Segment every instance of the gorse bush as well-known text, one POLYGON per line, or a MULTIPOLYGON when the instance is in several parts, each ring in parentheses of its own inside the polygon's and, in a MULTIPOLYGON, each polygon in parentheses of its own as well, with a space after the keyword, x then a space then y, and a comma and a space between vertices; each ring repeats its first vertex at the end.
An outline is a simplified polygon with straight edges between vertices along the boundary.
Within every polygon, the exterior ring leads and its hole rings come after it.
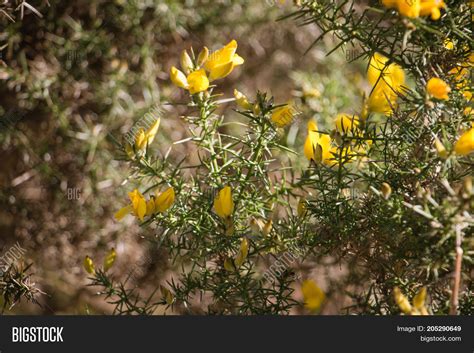
POLYGON ((321 33, 314 43, 331 34, 339 40, 331 54, 339 48, 359 48, 352 60, 365 60, 367 67, 365 89, 350 111, 342 111, 331 117, 311 114, 305 98, 296 103, 281 102, 265 93, 243 94, 236 89, 233 99, 222 97, 218 82, 236 70, 245 70, 245 59, 237 54, 237 43, 234 39, 216 52, 206 49, 184 51, 170 71, 170 79, 186 98, 184 119, 189 129, 189 137, 174 144, 193 144, 194 155, 182 156, 176 164, 172 146, 166 155, 157 157, 153 150, 161 119, 173 119, 168 116, 157 116, 153 125, 138 130, 133 141, 122 146, 123 155, 130 163, 133 178, 139 182, 115 217, 119 220, 129 213, 143 226, 154 229, 155 239, 149 239, 164 248, 177 275, 165 283, 157 283, 160 292, 143 299, 135 289, 127 289, 126 282, 115 282, 108 273, 115 257, 109 254, 103 269, 94 269, 92 259, 86 258, 85 267, 92 276, 92 285, 105 288, 102 292, 118 313, 152 313, 161 305, 180 313, 253 314, 283 314, 292 312, 302 304, 295 292, 301 292, 307 311, 317 312, 333 301, 341 300, 340 313, 389 314, 472 314, 474 310, 473 287, 473 197, 472 182, 474 139, 471 69, 473 64, 471 16, 472 3, 457 1, 446 2, 431 0, 394 0, 368 4, 345 1, 297 1, 297 10, 288 17, 303 25, 316 25, 321 33), (298 151, 286 146, 283 138, 295 120, 307 124, 307 134, 298 151), (345 269, 333 276, 328 275, 325 285, 317 284, 311 270, 338 266, 345 269), (226 106, 232 100, 243 119, 235 122, 226 118, 226 106), (307 157, 307 167, 299 170, 292 161, 307 157))

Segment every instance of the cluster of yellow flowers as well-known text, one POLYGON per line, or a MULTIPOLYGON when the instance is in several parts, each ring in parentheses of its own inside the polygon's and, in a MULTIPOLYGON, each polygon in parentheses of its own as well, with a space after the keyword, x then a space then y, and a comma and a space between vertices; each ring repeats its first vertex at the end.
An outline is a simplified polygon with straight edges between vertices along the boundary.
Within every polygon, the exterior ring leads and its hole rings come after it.
POLYGON ((426 287, 421 288, 421 290, 414 296, 411 305, 408 299, 401 291, 398 287, 395 287, 393 292, 395 301, 398 306, 403 313, 409 315, 429 315, 428 311, 425 304, 427 293, 426 287))
POLYGON ((389 8, 393 8, 397 9, 400 14, 409 18, 417 18, 421 16, 426 16, 430 15, 433 20, 438 20, 441 16, 440 9, 447 7, 443 0, 382 0, 383 5, 389 8))
POLYGON ((343 142, 341 137, 346 136, 353 138, 360 138, 363 134, 360 128, 360 120, 359 116, 346 114, 338 114, 334 120, 334 128, 331 135, 318 133, 317 123, 313 121, 309 121, 307 127, 308 131, 306 140, 304 146, 304 153, 307 159, 318 163, 322 163, 328 166, 335 166, 339 161, 345 163, 354 161, 357 156, 363 156, 366 152, 365 147, 370 147, 372 141, 366 140, 356 145, 348 141, 343 142))
POLYGON ((236 53, 237 47, 237 42, 233 40, 222 48, 214 52, 210 53, 208 48, 206 47, 200 52, 197 59, 190 57, 186 50, 183 51, 181 57, 181 66, 182 72, 173 66, 170 73, 171 80, 177 86, 187 90, 192 94, 206 91, 209 87, 212 81, 228 76, 236 66, 242 65, 245 60, 236 53))
MULTIPOLYGON (((116 258, 116 252, 114 248, 112 248, 106 256, 104 260, 103 267, 104 272, 106 272, 112 267, 115 262, 116 258)), ((95 266, 93 260, 88 256, 86 256, 83 263, 84 269, 90 274, 94 275, 95 273, 95 266)))
POLYGON ((132 203, 120 209, 115 215, 116 220, 120 220, 128 214, 132 214, 141 221, 143 221, 144 217, 153 215, 159 212, 163 213, 173 205, 175 198, 175 194, 174 189, 171 187, 162 192, 159 196, 152 195, 148 201, 145 198, 137 189, 134 190, 128 194, 131 202, 132 203))

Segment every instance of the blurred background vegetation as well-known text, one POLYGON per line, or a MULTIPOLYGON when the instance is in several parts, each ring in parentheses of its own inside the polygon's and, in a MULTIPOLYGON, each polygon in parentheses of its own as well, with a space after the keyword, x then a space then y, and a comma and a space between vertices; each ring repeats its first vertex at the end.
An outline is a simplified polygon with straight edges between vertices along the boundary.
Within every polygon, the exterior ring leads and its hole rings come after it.
MULTIPOLYGON (((160 250, 144 240, 144 233, 153 229, 141 229, 131 219, 119 224, 112 217, 126 199, 124 184, 129 173, 126 163, 122 163, 114 141, 122 136, 157 103, 169 108, 163 117, 155 148, 164 155, 172 143, 188 137, 185 124, 166 102, 183 102, 182 93, 170 84, 168 71, 176 63, 181 51, 192 46, 197 50, 205 45, 213 50, 235 38, 239 44, 239 54, 246 59, 244 66, 227 78, 219 87, 226 97, 231 97, 234 87, 254 98, 256 90, 269 92, 280 103, 292 100, 305 103, 303 112, 284 137, 285 144, 302 152, 307 120, 317 115, 319 121, 331 121, 338 112, 355 113, 360 107, 359 90, 365 89, 363 77, 367 62, 361 59, 348 63, 357 56, 357 48, 347 48, 325 57, 334 44, 327 38, 310 52, 304 53, 318 35, 316 27, 298 27, 292 20, 276 21, 282 16, 294 10, 293 5, 270 1, 234 0, 136 0, 53 2, 35 0, 27 1, 4 1, 0 6, 0 115, 3 119, 0 131, 0 248, 3 254, 17 241, 26 252, 18 265, 30 264, 28 284, 45 293, 36 296, 41 306, 21 302, 10 313, 61 314, 107 313, 111 310, 88 286, 82 263, 85 254, 100 260, 112 246, 117 250, 118 257, 113 274, 124 279, 132 267, 135 271, 129 286, 137 285, 142 293, 149 292, 173 271, 160 250)), ((325 307, 324 313, 338 313, 345 304, 342 297, 325 307)), ((339 269, 328 267, 317 275, 324 284, 324 276, 334 276, 339 269)), ((302 153, 291 161, 295 165, 308 165, 302 153)), ((174 155, 189 153, 184 145, 176 145, 174 155)))

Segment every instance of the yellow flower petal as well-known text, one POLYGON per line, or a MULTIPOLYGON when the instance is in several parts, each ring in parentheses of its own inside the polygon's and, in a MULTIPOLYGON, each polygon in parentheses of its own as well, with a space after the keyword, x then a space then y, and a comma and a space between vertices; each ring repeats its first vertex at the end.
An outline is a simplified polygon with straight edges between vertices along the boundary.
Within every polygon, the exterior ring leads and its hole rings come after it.
POLYGON ((204 69, 200 69, 200 70, 195 71, 188 75, 187 80, 189 85, 188 88, 191 94, 195 94, 207 90, 209 86, 209 79, 208 79, 204 69))
POLYGON ((181 88, 187 89, 188 87, 188 82, 185 74, 173 66, 170 71, 170 77, 172 82, 177 86, 181 88))
POLYGON ((218 195, 214 201, 214 209, 216 213, 220 218, 224 219, 232 215, 234 209, 234 205, 232 197, 232 192, 231 187, 227 186, 220 190, 218 195))
POLYGON ((129 205, 122 208, 118 211, 115 213, 114 218, 119 221, 124 218, 127 214, 129 214, 133 212, 133 208, 132 205, 129 205))
POLYGON ((174 188, 170 187, 158 196, 155 200, 155 211, 160 212, 164 212, 170 208, 173 204, 175 200, 175 195, 174 188))

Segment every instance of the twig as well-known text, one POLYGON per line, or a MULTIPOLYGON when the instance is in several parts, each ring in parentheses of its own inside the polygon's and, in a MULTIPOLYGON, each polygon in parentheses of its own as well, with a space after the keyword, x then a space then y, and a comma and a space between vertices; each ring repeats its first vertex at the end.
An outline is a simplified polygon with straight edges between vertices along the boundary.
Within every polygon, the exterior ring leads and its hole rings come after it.
POLYGON ((462 242, 462 235, 460 226, 456 226, 456 248, 455 271, 453 287, 452 294, 450 309, 449 314, 452 315, 457 315, 457 311, 459 302, 459 294, 461 278, 461 272, 462 262, 463 250, 461 246, 462 242))

